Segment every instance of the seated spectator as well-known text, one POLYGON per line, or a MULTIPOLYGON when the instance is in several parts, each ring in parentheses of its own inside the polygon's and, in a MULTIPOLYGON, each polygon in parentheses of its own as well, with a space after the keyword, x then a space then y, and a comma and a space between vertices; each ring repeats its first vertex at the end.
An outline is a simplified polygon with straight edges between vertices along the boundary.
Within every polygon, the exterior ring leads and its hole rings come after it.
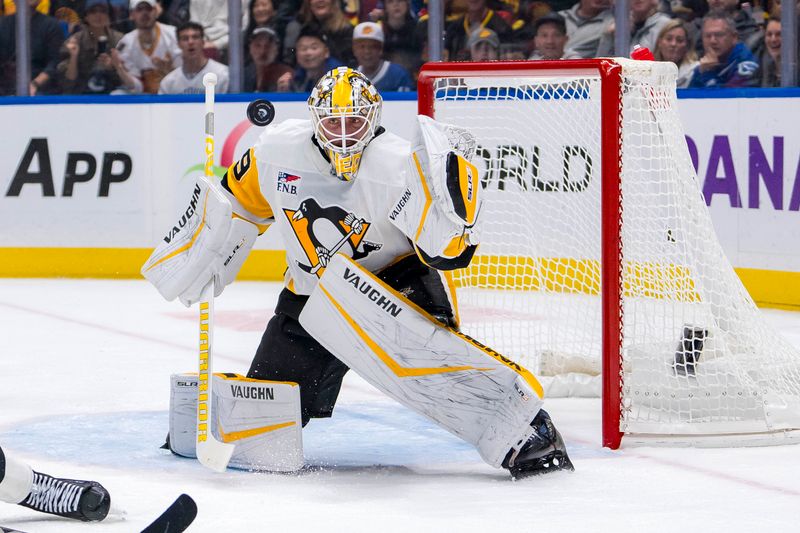
POLYGON ((384 0, 384 14, 380 21, 384 32, 384 57, 388 60, 401 66, 411 73, 417 71, 421 63, 421 47, 416 38, 416 27, 417 23, 411 13, 409 0, 384 0))
POLYGON ((379 92, 394 91, 412 91, 415 86, 407 71, 400 66, 383 59, 383 47, 384 37, 382 28, 379 24, 372 22, 363 22, 355 27, 353 35, 353 52, 358 64, 357 70, 363 73, 373 84, 379 92))
POLYGON ((355 59, 352 53, 352 38, 353 26, 343 13, 339 0, 304 0, 300 12, 296 19, 287 25, 283 48, 283 61, 288 64, 295 64, 294 49, 299 36, 303 27, 309 27, 318 33, 324 36, 331 56, 349 66, 355 66, 355 59))
POLYGON ((157 22, 156 0, 130 0, 131 16, 137 28, 124 35, 112 53, 112 61, 122 81, 122 90, 130 94, 143 93, 156 94, 162 79, 176 67, 181 67, 181 51, 178 45, 174 27, 157 22))
POLYGON ((768 20, 764 34, 764 41, 763 50, 760 55, 761 75, 761 87, 781 87, 781 47, 782 43, 781 32, 781 21, 779 17, 771 16, 768 20))
MULTIPOLYGON (((758 24, 751 14, 740 6, 739 0, 708 0, 709 13, 716 13, 725 15, 731 18, 734 22, 739 41, 745 44, 748 49, 752 50, 761 38, 763 34, 758 24)), ((703 19, 699 18, 694 21, 696 29, 695 36, 696 41, 695 43, 698 53, 702 54, 703 50, 702 31, 703 19)))
MULTIPOLYGON (((204 52, 207 57, 221 61, 226 57, 229 37, 228 12, 228 2, 220 0, 189 0, 189 20, 200 24, 204 30, 204 52)), ((242 1, 243 20, 248 12, 247 0, 229 0, 230 1, 242 1)))
POLYGON ((485 29, 492 30, 497 36, 500 42, 510 42, 512 33, 510 25, 494 11, 487 6, 487 0, 467 0, 467 12, 447 24, 445 31, 445 47, 448 51, 450 60, 464 60, 469 58, 471 54, 468 42, 470 37, 476 30, 485 29))
MULTIPOLYGON (((131 18, 130 0, 109 0, 111 8, 111 20, 112 28, 124 34, 131 32, 135 29, 135 24, 131 18)), ((167 23, 174 26, 172 22, 167 23)))
MULTIPOLYGON (((414 31, 413 44, 420 49, 420 53, 419 64, 421 65, 429 60, 428 49, 428 37, 427 33, 428 15, 424 13, 418 20, 414 31)), ((446 61, 448 58, 448 52, 446 48, 442 48, 442 59, 446 61)))
POLYGON ((66 94, 108 94, 120 85, 121 81, 112 63, 110 51, 115 48, 123 35, 110 27, 110 8, 107 0, 86 0, 84 22, 79 31, 66 40, 61 52, 62 60, 58 66, 59 81, 62 92, 66 94))
POLYGON ((682 88, 688 87, 693 72, 698 63, 696 53, 690 46, 689 32, 684 22, 676 19, 667 23, 661 30, 657 38, 655 48, 653 52, 656 60, 673 62, 678 68, 677 87, 682 88))
MULTIPOLYGON (((31 80, 29 86, 29 94, 33 96, 39 94, 51 94, 57 92, 57 67, 59 60, 59 51, 64 39, 64 34, 57 20, 38 11, 40 0, 28 0, 30 8, 30 28, 31 80)), ((0 95, 11 95, 16 94, 16 34, 17 12, 0 18, 0 95)))
MULTIPOLYGON (((297 16, 301 9, 304 0, 277 0, 274 5, 276 12, 274 18, 275 24, 275 28, 282 42, 285 41, 287 27, 297 16)), ((286 62, 285 56, 282 61, 286 62)))
POLYGON ((611 8, 612 0, 582 0, 570 9, 562 10, 558 14, 565 18, 568 39, 566 49, 575 53, 582 58, 596 58, 601 38, 612 26, 614 16, 611 8))
POLYGON ((177 27, 190 20, 190 0, 159 0, 165 3, 166 8, 158 20, 163 23, 177 27))
POLYGON ((670 5, 672 16, 685 22, 691 22, 698 18, 702 18, 708 11, 708 4, 706 0, 671 0, 670 5))
MULTIPOLYGON (((542 17, 555 13, 550 5, 540 0, 534 0, 522 6, 518 18, 512 22, 512 34, 511 41, 521 47, 522 59, 527 59, 534 51, 534 40, 535 32, 533 23, 542 17)), ((501 45, 501 58, 503 58, 505 45, 501 45)))
POLYGON ((478 28, 471 34, 467 43, 470 55, 470 60, 475 62, 482 61, 494 61, 499 59, 499 55, 500 41, 498 36, 493 30, 486 28, 478 28))
POLYGON ((513 25, 513 22, 518 19, 525 6, 524 4, 527 3, 520 0, 493 0, 492 7, 496 9, 499 15, 504 18, 509 25, 513 25))
POLYGON ((205 41, 203 28, 200 24, 193 22, 186 22, 177 28, 176 32, 181 53, 182 65, 169 73, 161 81, 159 88, 159 94, 202 94, 206 91, 202 80, 206 73, 211 72, 217 74, 217 83, 215 91, 220 94, 228 91, 229 80, 228 67, 212 59, 206 57, 204 50, 205 41))
MULTIPOLYGON (((275 30, 275 10, 272 0, 250 0, 248 8, 248 24, 244 31, 244 42, 249 45, 251 41, 251 35, 256 28, 271 27, 275 30)), ((249 57, 245 59, 249 63, 249 57)), ((279 34, 275 33, 276 37, 279 34)))
POLYGON ((278 80, 287 73, 292 74, 294 69, 283 63, 277 61, 280 51, 277 33, 271 27, 264 26, 254 28, 250 35, 248 43, 248 59, 244 72, 243 92, 276 92, 278 88, 278 80))
POLYGON ((555 13, 552 13, 536 20, 533 25, 534 29, 534 41, 533 52, 529 58, 532 60, 547 60, 568 59, 581 58, 575 51, 566 51, 565 48, 567 41, 566 24, 563 17, 555 13))
POLYGON ((700 59, 692 74, 689 87, 695 88, 710 87, 747 87, 756 86, 760 80, 759 67, 755 57, 743 43, 738 41, 738 34, 735 27, 735 23, 732 19, 721 13, 709 13, 704 19, 702 29, 702 35, 704 54, 700 59))
POLYGON ((377 22, 384 16, 384 2, 381 0, 346 0, 344 3, 344 11, 346 16, 355 24, 359 22, 377 22))
POLYGON ((302 92, 309 93, 324 74, 328 71, 342 65, 340 61, 331 57, 325 36, 312 28, 303 28, 296 42, 296 52, 297 66, 293 73, 284 74, 278 81, 278 91, 285 92, 302 92))
MULTIPOLYGON (((657 37, 662 27, 671 20, 669 16, 658 11, 659 0, 630 0, 630 18, 631 24, 630 47, 627 53, 629 55, 637 45, 651 50, 655 48, 657 37)), ((598 46, 597 57, 608 57, 616 54, 614 43, 614 30, 610 29, 604 33, 598 46)))

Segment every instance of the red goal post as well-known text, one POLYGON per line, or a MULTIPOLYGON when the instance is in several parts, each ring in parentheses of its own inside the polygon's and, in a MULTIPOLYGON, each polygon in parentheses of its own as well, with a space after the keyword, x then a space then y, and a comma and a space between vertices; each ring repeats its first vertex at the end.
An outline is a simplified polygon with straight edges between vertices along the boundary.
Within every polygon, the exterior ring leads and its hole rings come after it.
POLYGON ((464 330, 540 374, 553 356, 563 368, 553 374, 572 375, 576 372, 567 362, 597 357, 602 369, 603 445, 616 449, 623 438, 711 445, 786 443, 800 425, 800 358, 794 349, 766 324, 720 249, 691 164, 676 111, 675 70, 672 64, 613 59, 551 61, 427 63, 420 72, 418 84, 418 113, 466 127, 475 133, 481 152, 486 216, 491 219, 474 264, 456 277, 459 302, 465 302, 462 324, 464 330), (786 375, 767 372, 762 368, 768 360, 779 365, 786 375))

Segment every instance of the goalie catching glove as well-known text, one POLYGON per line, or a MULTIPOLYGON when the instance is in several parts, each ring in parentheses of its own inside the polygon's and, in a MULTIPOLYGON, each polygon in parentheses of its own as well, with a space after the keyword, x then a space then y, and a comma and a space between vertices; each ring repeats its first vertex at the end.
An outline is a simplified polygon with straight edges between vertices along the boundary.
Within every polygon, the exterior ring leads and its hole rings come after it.
POLYGON ((204 286, 213 278, 215 282, 215 296, 219 295, 227 284, 233 281, 252 247, 258 234, 257 226, 242 219, 233 218, 231 203, 220 188, 206 178, 201 176, 193 189, 191 198, 186 209, 155 249, 141 270, 142 275, 153 284, 164 298, 171 301, 177 297, 187 307, 198 301, 204 286))
POLYGON ((467 266, 479 241, 480 183, 478 170, 470 161, 474 156, 476 145, 474 137, 465 129, 436 121, 425 116, 418 116, 418 125, 409 160, 409 174, 416 177, 398 201, 396 212, 390 218, 396 227, 412 238, 416 249, 423 261, 430 266, 447 270, 467 266))

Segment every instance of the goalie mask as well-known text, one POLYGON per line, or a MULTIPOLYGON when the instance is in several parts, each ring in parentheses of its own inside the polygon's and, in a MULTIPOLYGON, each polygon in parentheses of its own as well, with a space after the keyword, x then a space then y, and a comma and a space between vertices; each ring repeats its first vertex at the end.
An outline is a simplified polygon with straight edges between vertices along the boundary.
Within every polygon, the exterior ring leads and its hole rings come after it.
POLYGON ((353 180, 358 171, 363 151, 375 135, 380 125, 382 99, 370 80, 359 72, 347 67, 339 67, 328 72, 320 79, 312 91, 308 103, 311 113, 316 141, 325 152, 331 162, 333 174, 345 181, 353 180))

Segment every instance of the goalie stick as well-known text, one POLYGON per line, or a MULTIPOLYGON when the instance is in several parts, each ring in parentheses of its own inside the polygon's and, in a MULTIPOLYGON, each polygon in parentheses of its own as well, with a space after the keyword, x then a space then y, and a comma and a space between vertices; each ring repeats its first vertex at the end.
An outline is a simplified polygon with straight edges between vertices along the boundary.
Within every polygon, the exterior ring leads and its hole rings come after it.
MULTIPOLYGON (((196 446, 197 458, 203 465, 218 472, 225 470, 234 450, 234 445, 221 442, 213 436, 210 425, 212 419, 211 414, 213 365, 212 360, 214 304, 215 283, 213 277, 202 290, 199 305, 199 359, 196 446)), ((206 160, 204 168, 206 178, 213 178, 214 140, 214 89, 218 79, 214 73, 207 73, 203 78, 205 89, 205 148, 206 160)))
MULTIPOLYGON (((144 529, 140 533, 180 533, 186 530, 192 523, 196 517, 197 513, 197 506, 193 499, 187 494, 181 494, 159 517, 144 529)), ((0 526, 0 533, 25 533, 24 531, 0 526)))

